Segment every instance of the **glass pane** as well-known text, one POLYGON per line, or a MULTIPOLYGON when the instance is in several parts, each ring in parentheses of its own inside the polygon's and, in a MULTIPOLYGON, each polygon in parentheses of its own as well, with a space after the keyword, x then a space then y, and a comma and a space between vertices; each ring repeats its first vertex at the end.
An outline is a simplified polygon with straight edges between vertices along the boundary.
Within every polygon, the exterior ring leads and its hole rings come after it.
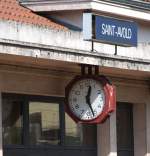
POLYGON ((21 104, 20 102, 4 99, 3 98, 2 105, 2 116, 3 120, 2 118, 3 126, 3 141, 4 145, 13 144, 22 144, 22 117, 21 108, 21 104))
POLYGON ((50 103, 38 102, 30 102, 29 105, 29 109, 30 131, 30 144, 38 145, 41 144, 48 144, 57 145, 60 143, 60 139, 59 135, 60 131, 59 118, 59 104, 50 103))
POLYGON ((65 124, 66 122, 65 127, 65 144, 71 146, 96 146, 97 142, 97 126, 95 125, 83 124, 75 123, 66 113, 65 116, 65 124))
POLYGON ((80 145, 82 141, 81 140, 82 136, 81 138, 81 130, 82 128, 80 124, 76 124, 65 112, 65 124, 66 122, 65 129, 65 144, 68 145, 80 145))

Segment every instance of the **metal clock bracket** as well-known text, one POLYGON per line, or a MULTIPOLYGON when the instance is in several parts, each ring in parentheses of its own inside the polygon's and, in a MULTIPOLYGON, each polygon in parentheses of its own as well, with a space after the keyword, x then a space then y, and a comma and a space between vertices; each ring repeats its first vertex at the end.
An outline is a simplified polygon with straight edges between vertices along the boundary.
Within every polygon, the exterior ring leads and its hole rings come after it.
POLYGON ((94 76, 100 76, 105 78, 110 85, 112 85, 112 84, 109 78, 104 76, 105 75, 100 75, 99 72, 99 66, 93 65, 84 64, 80 64, 81 70, 81 75, 83 76, 87 75, 94 76))
POLYGON ((81 67, 81 75, 99 75, 99 66, 88 65, 82 64, 80 65, 81 67))

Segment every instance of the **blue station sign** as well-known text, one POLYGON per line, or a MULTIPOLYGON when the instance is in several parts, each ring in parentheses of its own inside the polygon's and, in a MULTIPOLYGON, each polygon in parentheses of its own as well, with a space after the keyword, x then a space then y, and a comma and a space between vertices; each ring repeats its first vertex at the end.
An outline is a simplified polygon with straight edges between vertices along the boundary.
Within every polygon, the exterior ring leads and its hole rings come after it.
POLYGON ((90 13, 85 13, 83 17, 83 31, 84 39, 87 40, 94 40, 98 42, 108 43, 110 44, 126 46, 137 46, 137 24, 134 22, 112 18, 103 16, 94 15, 90 13))
POLYGON ((120 20, 106 17, 96 16, 95 17, 95 39, 97 40, 101 40, 103 42, 107 42, 113 44, 123 45, 132 46, 137 46, 137 24, 135 22, 125 21, 120 20))

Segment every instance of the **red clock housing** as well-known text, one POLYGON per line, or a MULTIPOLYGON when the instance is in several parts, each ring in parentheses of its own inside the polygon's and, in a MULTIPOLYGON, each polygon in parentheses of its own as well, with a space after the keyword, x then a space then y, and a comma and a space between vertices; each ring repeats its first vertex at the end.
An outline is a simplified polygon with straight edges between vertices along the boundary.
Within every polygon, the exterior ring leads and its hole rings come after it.
POLYGON ((65 110, 72 119, 76 122, 85 123, 94 124, 98 124, 104 122, 116 108, 116 95, 115 86, 111 84, 109 80, 104 76, 94 75, 84 75, 80 76, 77 76, 66 86, 65 91, 65 110), (69 94, 72 88, 76 82, 81 80, 84 79, 93 79, 99 82, 102 86, 104 91, 105 97, 105 103, 102 111, 95 119, 89 120, 84 120, 76 116, 71 110, 69 104, 69 94))

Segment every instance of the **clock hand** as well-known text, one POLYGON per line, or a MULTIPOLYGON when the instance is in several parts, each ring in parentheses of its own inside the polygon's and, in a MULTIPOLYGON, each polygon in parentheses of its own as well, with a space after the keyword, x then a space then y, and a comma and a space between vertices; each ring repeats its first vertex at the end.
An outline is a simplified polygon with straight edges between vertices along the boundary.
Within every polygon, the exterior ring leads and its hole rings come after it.
POLYGON ((86 103, 89 103, 90 101, 91 90, 91 86, 89 86, 87 95, 86 96, 86 103))
POLYGON ((91 93, 91 86, 89 86, 88 90, 87 97, 90 97, 91 93))
POLYGON ((87 95, 86 96, 86 102, 90 108, 93 116, 94 116, 94 112, 92 107, 91 104, 90 100, 91 92, 91 86, 89 86, 87 95))
POLYGON ((93 116, 94 116, 94 112, 90 102, 90 100, 88 100, 87 104, 88 104, 91 110, 93 116))

